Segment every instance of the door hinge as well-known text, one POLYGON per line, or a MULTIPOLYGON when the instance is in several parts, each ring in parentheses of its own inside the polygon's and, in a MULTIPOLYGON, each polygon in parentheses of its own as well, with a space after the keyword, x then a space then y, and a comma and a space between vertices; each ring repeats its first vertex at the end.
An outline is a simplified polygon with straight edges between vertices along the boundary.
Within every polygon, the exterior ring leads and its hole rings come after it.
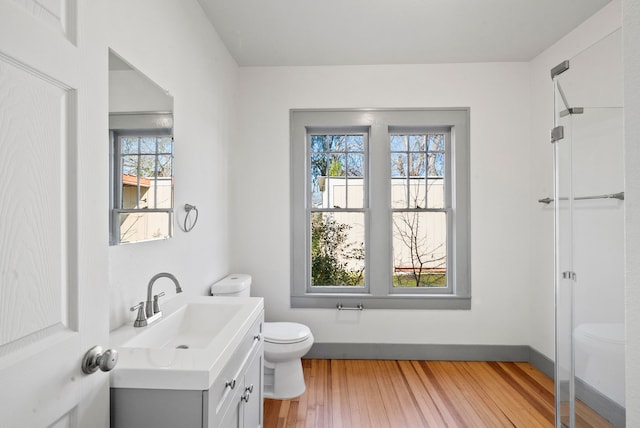
POLYGON ((560 112, 560 117, 565 117, 569 115, 579 114, 583 114, 584 112, 584 108, 582 107, 572 107, 567 109, 560 112))
POLYGON ((551 130, 551 143, 553 143, 564 138, 564 127, 562 126, 557 126, 551 130))
POLYGON ((570 271, 566 271, 562 273, 562 278, 565 279, 569 279, 575 282, 577 277, 575 272, 570 271))
POLYGON ((570 62, 569 60, 565 60, 551 69, 550 73, 552 79, 566 71, 569 70, 570 66, 570 62))

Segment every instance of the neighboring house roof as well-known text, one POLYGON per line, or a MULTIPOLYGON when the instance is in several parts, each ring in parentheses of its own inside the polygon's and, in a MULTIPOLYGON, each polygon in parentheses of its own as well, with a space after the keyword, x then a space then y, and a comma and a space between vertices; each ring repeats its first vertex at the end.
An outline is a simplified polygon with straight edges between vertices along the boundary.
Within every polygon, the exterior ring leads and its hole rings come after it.
POLYGON ((141 187, 150 187, 151 183, 150 179, 134 176, 133 175, 123 174, 122 179, 122 181, 123 185, 136 186, 138 185, 138 180, 141 187))

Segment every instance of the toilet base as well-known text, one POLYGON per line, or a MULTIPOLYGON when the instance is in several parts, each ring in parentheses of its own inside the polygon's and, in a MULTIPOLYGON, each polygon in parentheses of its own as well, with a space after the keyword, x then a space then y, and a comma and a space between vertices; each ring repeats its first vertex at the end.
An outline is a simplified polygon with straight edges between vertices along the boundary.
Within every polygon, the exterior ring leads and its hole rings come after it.
POLYGON ((265 359, 264 368, 264 397, 274 399, 286 400, 298 397, 304 393, 306 389, 302 366, 301 359, 296 359, 283 362, 274 363, 270 362, 265 359))

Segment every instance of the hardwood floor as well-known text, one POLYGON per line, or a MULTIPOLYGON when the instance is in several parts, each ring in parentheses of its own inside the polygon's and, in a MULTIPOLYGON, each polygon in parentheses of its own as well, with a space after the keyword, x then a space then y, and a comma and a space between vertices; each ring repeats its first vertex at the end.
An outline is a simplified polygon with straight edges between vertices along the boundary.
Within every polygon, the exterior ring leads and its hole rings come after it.
MULTIPOLYGON (((302 360, 307 388, 306 394, 292 400, 264 400, 264 428, 297 427, 324 428, 395 427, 524 427, 554 427, 553 381, 527 363, 418 361, 371 360, 302 360)), ((579 405, 578 426, 596 428, 612 426, 584 405, 579 405)))

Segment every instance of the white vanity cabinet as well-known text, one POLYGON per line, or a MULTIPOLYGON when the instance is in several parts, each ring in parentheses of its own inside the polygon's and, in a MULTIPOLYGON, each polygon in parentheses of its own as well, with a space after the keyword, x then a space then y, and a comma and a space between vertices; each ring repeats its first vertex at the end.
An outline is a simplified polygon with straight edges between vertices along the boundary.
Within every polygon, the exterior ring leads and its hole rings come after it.
POLYGON ((120 428, 136 427, 173 428, 238 428, 242 427, 257 428, 263 425, 263 346, 262 327, 265 313, 261 312, 235 349, 226 350, 232 355, 207 390, 146 389, 140 388, 111 388, 111 427, 120 428))
POLYGON ((250 333, 220 376, 211 388, 205 392, 206 413, 204 418, 209 421, 208 428, 254 428, 262 426, 263 403, 263 355, 262 322, 257 328, 252 328, 250 333))
POLYGON ((242 383, 236 386, 234 394, 230 394, 229 405, 218 424, 209 425, 210 427, 229 428, 247 428, 262 427, 263 404, 262 393, 262 388, 263 356, 259 353, 254 353, 252 358, 247 367, 242 378, 242 383))

